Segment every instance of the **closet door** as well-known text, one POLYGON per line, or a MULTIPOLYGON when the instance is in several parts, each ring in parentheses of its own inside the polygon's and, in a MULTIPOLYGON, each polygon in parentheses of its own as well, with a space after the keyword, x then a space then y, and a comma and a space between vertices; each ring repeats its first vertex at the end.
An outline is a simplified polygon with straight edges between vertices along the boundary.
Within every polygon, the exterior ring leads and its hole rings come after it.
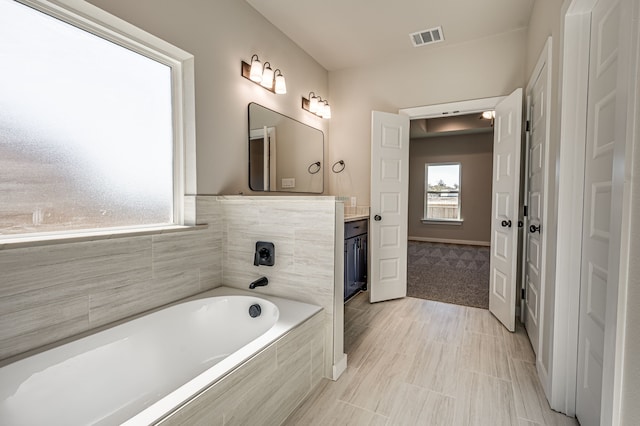
POLYGON ((515 331, 516 288, 518 253, 518 228, 520 157, 522 136, 522 90, 520 87, 495 107, 492 205, 489 309, 503 324, 510 331, 515 331))
POLYGON ((623 112, 618 110, 618 56, 620 17, 620 2, 599 0, 592 12, 587 115, 587 126, 585 160, 583 221, 578 346, 578 369, 576 414, 582 426, 601 425, 601 407, 603 384, 603 370, 609 299, 608 295, 612 286, 618 285, 610 279, 612 268, 616 268, 618 260, 610 257, 610 242, 616 230, 612 228, 612 217, 617 215, 612 210, 612 202, 614 150, 617 143, 621 141, 616 140, 616 118, 623 112))

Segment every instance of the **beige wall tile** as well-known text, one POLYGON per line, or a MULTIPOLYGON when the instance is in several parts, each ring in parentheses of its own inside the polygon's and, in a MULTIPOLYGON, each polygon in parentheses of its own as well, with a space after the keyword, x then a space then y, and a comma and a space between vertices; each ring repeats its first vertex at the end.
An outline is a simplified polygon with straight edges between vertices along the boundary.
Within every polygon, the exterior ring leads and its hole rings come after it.
POLYGON ((60 340, 71 335, 79 333, 89 328, 88 307, 88 297, 77 297, 71 299, 63 300, 19 311, 0 315, 0 353, 5 358, 60 340))
POLYGON ((127 237, 16 249, 0 250, 0 323, 15 324, 19 326, 3 327, 0 333, 0 359, 54 342, 200 292, 220 285, 222 280, 222 212, 216 197, 196 197, 198 221, 211 220, 210 225, 204 229, 163 234, 127 237))
POLYGON ((325 313, 325 367, 324 376, 332 376, 333 354, 334 264, 335 248, 335 199, 328 197, 317 199, 294 197, 246 197, 226 196, 219 197, 224 217, 223 229, 224 239, 223 284, 229 286, 247 290, 250 283, 262 276, 269 278, 269 286, 254 289, 255 293, 282 297, 323 306, 325 313), (275 265, 271 267, 253 265, 256 241, 274 242, 276 252, 275 265))

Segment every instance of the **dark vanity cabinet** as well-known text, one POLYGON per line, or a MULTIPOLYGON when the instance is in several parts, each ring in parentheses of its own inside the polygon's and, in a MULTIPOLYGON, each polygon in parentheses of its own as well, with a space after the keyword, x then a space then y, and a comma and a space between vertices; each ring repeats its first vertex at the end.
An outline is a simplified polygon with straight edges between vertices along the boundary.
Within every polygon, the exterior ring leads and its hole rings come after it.
POLYGON ((346 301, 360 291, 367 289, 367 247, 368 219, 363 219, 345 223, 344 261, 344 300, 346 301))

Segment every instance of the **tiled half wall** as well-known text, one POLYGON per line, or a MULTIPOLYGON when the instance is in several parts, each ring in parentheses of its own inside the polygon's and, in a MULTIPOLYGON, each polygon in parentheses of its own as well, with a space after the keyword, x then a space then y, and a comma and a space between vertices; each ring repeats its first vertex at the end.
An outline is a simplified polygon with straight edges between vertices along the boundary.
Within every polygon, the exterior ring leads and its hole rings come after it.
POLYGON ((270 282, 267 287, 257 288, 256 292, 317 304, 324 308, 325 357, 324 376, 332 378, 332 365, 337 362, 335 353, 342 355, 342 304, 336 302, 343 294, 336 294, 342 284, 336 280, 341 276, 340 240, 337 245, 335 235, 341 236, 341 214, 333 197, 284 197, 198 196, 187 198, 186 205, 196 204, 196 224, 209 224, 203 228, 172 233, 128 237, 0 250, 0 360, 68 338, 221 285, 247 289, 250 282, 261 276, 267 276, 270 282), (276 249, 275 267, 253 266, 253 254, 257 240, 274 242, 276 249))

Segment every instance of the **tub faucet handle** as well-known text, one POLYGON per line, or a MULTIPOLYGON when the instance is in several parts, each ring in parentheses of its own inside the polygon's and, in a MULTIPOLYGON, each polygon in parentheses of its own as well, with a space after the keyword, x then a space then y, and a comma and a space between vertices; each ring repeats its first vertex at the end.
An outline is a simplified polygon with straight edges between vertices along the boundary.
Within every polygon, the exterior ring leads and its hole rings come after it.
POLYGON ((274 244, 270 242, 258 241, 256 244, 254 256, 254 265, 257 266, 261 265, 270 266, 274 266, 275 260, 275 249, 274 244))

